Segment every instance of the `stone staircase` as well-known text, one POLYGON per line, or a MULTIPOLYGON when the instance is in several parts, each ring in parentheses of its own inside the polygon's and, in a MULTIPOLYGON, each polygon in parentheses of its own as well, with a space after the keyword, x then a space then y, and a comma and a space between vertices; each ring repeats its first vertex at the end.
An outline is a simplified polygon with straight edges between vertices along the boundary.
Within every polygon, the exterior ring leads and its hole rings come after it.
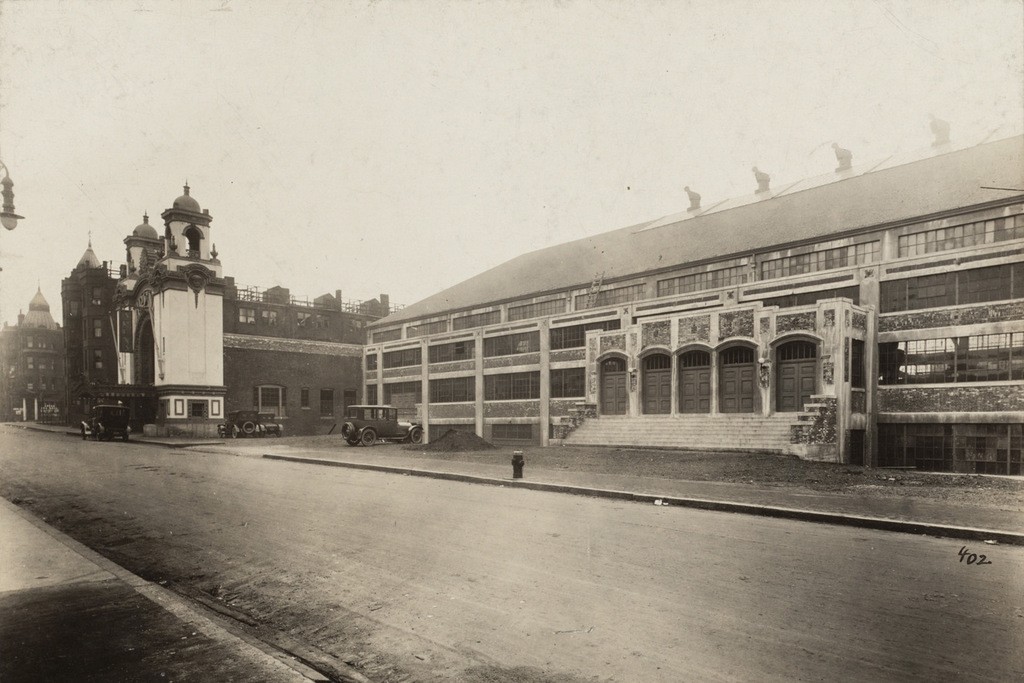
POLYGON ((630 446, 694 450, 751 451, 804 455, 804 448, 798 443, 794 443, 794 437, 807 422, 807 415, 802 413, 786 413, 767 417, 756 415, 653 415, 633 417, 621 416, 608 416, 586 419, 564 440, 565 445, 630 446))

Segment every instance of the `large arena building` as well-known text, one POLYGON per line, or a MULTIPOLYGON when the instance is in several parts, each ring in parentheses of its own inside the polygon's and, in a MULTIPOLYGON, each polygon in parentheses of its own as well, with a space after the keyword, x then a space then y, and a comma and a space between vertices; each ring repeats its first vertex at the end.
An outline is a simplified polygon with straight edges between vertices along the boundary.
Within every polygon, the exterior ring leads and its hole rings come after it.
POLYGON ((545 444, 557 442, 735 449, 769 449, 829 461, 953 471, 1020 474, 1024 415, 1024 138, 1011 136, 956 150, 941 133, 916 151, 869 165, 852 165, 847 152, 837 147, 838 168, 797 182, 775 184, 755 168, 757 190, 738 198, 708 201, 689 191, 690 208, 674 215, 525 254, 371 324, 371 337, 364 353, 366 402, 388 402, 424 421, 430 437, 450 428, 469 430, 494 442, 545 444))

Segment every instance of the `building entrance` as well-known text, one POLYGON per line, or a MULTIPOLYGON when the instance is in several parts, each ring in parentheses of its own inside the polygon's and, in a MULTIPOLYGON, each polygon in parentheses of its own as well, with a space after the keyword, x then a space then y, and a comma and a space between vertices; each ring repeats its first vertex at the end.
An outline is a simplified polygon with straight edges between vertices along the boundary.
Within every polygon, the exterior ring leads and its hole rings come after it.
POLYGON ((679 358, 679 384, 680 398, 679 405, 681 413, 710 413, 711 362, 709 353, 705 351, 694 350, 681 354, 679 358))
POLYGON ((817 359, 817 344, 807 341, 793 341, 779 346, 776 353, 778 366, 776 405, 776 412, 798 412, 804 410, 804 404, 809 402, 816 389, 817 359))
POLYGON ((623 415, 627 413, 628 407, 628 393, 626 364, 623 359, 614 358, 603 361, 601 365, 600 407, 602 415, 623 415))
POLYGON ((643 362, 643 413, 648 414, 669 414, 671 410, 671 357, 663 354, 655 354, 646 357, 643 362))
POLYGON ((753 349, 745 346, 737 346, 725 349, 719 353, 719 410, 723 413, 754 413, 754 394, 756 387, 756 368, 753 349))

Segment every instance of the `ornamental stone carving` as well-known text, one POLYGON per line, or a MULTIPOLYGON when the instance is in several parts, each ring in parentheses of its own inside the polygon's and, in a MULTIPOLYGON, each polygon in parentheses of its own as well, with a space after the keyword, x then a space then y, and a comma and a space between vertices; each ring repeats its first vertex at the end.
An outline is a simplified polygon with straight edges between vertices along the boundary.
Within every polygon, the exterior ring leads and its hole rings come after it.
POLYGON ((614 350, 625 352, 626 342, 625 334, 621 333, 620 334, 604 335, 600 337, 600 347, 599 356, 609 351, 614 350))
POLYGON ((719 314, 719 338, 723 339, 731 337, 754 337, 754 316, 752 310, 742 310, 733 312, 724 312, 719 314))
POLYGON ((680 346, 692 342, 710 342, 710 315, 701 315, 678 319, 678 342, 680 346))
POLYGON ((815 312, 804 312, 795 314, 779 315, 776 319, 776 334, 795 331, 815 331, 815 312))
POLYGON ((671 327, 669 321, 659 321, 642 325, 642 347, 647 348, 651 346, 658 346, 669 347, 671 343, 671 327))
POLYGON ((862 331, 866 331, 867 323, 867 318, 866 314, 862 313, 854 313, 852 317, 852 325, 854 329, 857 329, 862 331))
POLYGON ((760 336, 762 340, 769 339, 771 336, 771 318, 767 316, 759 318, 759 328, 760 336))
POLYGON ((836 322, 835 313, 835 309, 827 309, 823 311, 823 323, 825 327, 834 327, 836 322))

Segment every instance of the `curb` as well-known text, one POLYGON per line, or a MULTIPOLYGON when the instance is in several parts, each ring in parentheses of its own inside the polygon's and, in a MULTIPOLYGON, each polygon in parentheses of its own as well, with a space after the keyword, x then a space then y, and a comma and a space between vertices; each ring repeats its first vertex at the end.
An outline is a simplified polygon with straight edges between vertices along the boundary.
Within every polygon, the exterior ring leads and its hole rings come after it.
MULTIPOLYGON (((202 441, 183 443, 168 443, 149 440, 144 437, 138 438, 130 438, 128 442, 140 445, 155 446, 174 449, 180 449, 198 446, 223 445, 225 441, 202 441)), ((67 430, 63 432, 54 430, 31 426, 19 427, 25 430, 62 435, 72 437, 81 437, 81 433, 78 431, 67 430)))
POLYGON ((888 519, 810 510, 686 497, 678 497, 567 485, 498 478, 361 463, 354 463, 303 456, 264 454, 265 459, 423 477, 451 481, 593 497, 651 503, 659 500, 665 505, 720 512, 727 512, 842 526, 979 541, 993 540, 1003 544, 1024 546, 1024 533, 888 519))

